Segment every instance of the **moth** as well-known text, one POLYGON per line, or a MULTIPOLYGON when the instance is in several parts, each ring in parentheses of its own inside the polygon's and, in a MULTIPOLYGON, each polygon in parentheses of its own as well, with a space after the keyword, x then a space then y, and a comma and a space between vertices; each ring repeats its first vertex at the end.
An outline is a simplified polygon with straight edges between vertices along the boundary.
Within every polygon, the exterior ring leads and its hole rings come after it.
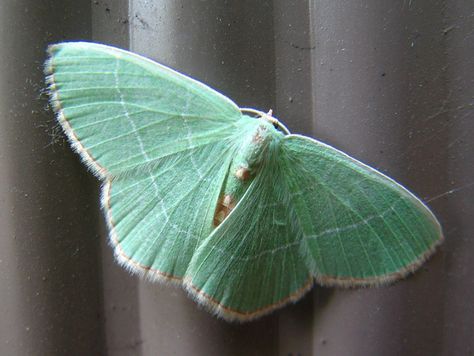
POLYGON ((183 286, 200 305, 214 314, 230 321, 252 320, 299 299, 315 285, 348 287, 381 285, 400 279, 417 269, 434 251, 443 238, 440 225, 430 210, 415 196, 390 178, 336 149, 309 137, 293 134, 271 114, 252 109, 240 109, 234 102, 207 86, 167 67, 130 52, 95 43, 71 42, 49 46, 45 70, 51 105, 72 147, 80 156, 85 164, 103 183, 101 200, 109 231, 109 239, 118 262, 128 270, 151 280, 172 282, 183 286))

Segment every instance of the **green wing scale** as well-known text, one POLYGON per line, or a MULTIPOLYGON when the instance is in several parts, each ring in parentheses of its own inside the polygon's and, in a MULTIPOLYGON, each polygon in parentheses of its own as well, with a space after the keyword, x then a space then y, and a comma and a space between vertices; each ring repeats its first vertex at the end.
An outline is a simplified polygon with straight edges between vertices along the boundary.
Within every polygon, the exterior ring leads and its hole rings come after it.
POLYGON ((53 108, 71 144, 86 164, 103 182, 102 203, 109 229, 109 239, 119 263, 129 270, 150 279, 180 283, 199 304, 224 319, 243 321, 254 319, 302 297, 315 283, 346 287, 381 284, 397 280, 412 272, 427 259, 442 240, 441 227, 430 210, 410 192, 386 176, 331 147, 305 136, 285 134, 274 128, 282 125, 267 113, 255 118, 247 116, 229 99, 201 83, 145 58, 113 47, 90 43, 77 42, 51 45, 45 71, 53 108))
POLYGON ((270 311, 289 302, 298 300, 313 284, 313 278, 299 252, 303 237, 295 219, 294 213, 289 205, 288 196, 283 188, 285 177, 284 166, 278 164, 279 143, 277 140, 269 149, 258 174, 233 211, 198 248, 188 270, 186 281, 187 289, 203 298, 217 301, 217 305, 210 306, 216 313, 241 320, 250 319, 270 311))
POLYGON ((46 66, 53 105, 60 121, 72 144, 92 171, 105 181, 102 197, 110 232, 110 242, 114 246, 117 259, 128 269, 153 279, 180 280, 199 240, 210 233, 213 214, 209 205, 218 198, 229 160, 229 147, 226 143, 241 116, 239 109, 232 102, 213 90, 176 72, 133 54, 110 47, 86 43, 57 44, 49 48, 50 58, 46 66))
POLYGON ((307 137, 296 135, 288 135, 282 142, 282 163, 285 167, 288 193, 303 236, 300 252, 312 274, 320 284, 343 286, 372 285, 396 280, 415 270, 433 251, 434 247, 441 241, 442 235, 441 229, 435 217, 426 206, 412 194, 394 181, 373 169, 329 146, 307 137))

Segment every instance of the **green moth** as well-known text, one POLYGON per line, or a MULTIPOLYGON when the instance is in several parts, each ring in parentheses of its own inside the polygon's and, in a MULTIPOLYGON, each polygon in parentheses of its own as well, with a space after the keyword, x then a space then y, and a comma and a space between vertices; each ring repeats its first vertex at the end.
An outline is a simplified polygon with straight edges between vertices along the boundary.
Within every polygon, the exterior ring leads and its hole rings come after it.
POLYGON ((45 71, 52 105, 73 148, 95 175, 103 181, 102 203, 109 229, 109 238, 118 262, 130 271, 152 280, 173 282, 182 285, 197 302, 211 312, 227 320, 251 320, 301 298, 315 284, 346 287, 380 285, 400 279, 416 269, 427 259, 442 240, 442 231, 436 218, 424 204, 406 189, 384 175, 330 146, 305 136, 292 134, 270 114, 250 109, 241 109, 229 99, 205 85, 155 62, 129 52, 100 44, 78 42, 51 45, 45 71))

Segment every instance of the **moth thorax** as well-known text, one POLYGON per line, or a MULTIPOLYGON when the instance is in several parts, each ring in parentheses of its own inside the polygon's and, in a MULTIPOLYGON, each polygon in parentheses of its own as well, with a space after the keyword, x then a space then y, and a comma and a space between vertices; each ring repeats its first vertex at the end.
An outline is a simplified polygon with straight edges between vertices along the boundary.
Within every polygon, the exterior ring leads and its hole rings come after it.
POLYGON ((234 174, 239 180, 247 180, 256 173, 262 162, 273 138, 272 131, 272 127, 262 123, 255 127, 255 129, 251 131, 243 141, 234 161, 237 167, 236 168, 234 174))

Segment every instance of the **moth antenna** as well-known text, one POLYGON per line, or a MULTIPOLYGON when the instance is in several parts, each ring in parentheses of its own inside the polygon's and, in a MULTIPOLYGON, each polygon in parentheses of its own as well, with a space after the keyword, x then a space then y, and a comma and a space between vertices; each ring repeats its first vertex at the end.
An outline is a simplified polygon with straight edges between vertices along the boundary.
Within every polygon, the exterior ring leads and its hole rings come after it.
POLYGON ((291 133, 287 127, 276 118, 273 115, 272 117, 273 111, 271 108, 267 113, 251 108, 240 108, 241 113, 242 112, 248 112, 257 115, 261 118, 271 123, 283 131, 287 135, 291 134, 291 133))

